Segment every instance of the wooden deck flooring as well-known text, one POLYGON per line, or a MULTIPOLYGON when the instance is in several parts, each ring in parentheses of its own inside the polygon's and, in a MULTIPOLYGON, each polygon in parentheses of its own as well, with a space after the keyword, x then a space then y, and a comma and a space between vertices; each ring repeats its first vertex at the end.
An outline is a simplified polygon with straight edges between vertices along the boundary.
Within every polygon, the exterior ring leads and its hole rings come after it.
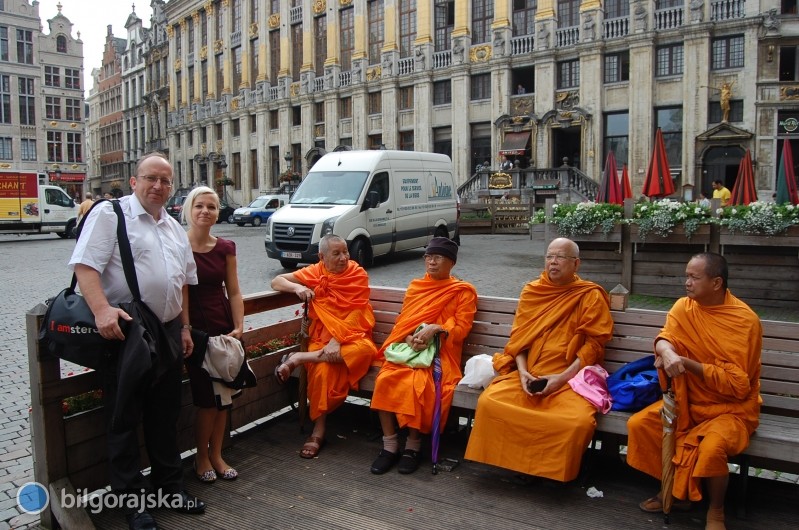
MULTIPOLYGON (((514 529, 518 528, 567 529, 669 528, 675 530, 704 528, 705 507, 701 505, 688 512, 675 512, 667 528, 660 515, 642 513, 636 503, 655 492, 658 484, 617 460, 594 458, 589 478, 563 485, 546 480, 520 476, 509 471, 463 461, 452 471, 431 475, 429 459, 412 475, 399 475, 395 469, 382 476, 372 475, 368 468, 380 449, 378 419, 363 406, 347 404, 329 418, 327 445, 316 460, 304 460, 297 456, 305 436, 299 432, 295 413, 285 414, 234 438, 232 446, 225 450, 225 459, 242 473, 239 480, 205 485, 194 479, 190 458, 184 462, 186 488, 209 505, 205 514, 197 516, 181 515, 165 510, 152 511, 162 529, 229 529, 388 529, 411 528, 438 529, 514 529), (605 493, 603 498, 589 498, 585 488, 592 486, 605 493)), ((796 528, 799 524, 799 485, 751 478, 747 520, 736 519, 733 501, 727 505, 727 529, 796 528)), ((440 456, 462 458, 467 436, 460 431, 445 434, 440 456)), ((98 528, 123 529, 127 527, 122 513, 110 511, 92 517, 98 528)))

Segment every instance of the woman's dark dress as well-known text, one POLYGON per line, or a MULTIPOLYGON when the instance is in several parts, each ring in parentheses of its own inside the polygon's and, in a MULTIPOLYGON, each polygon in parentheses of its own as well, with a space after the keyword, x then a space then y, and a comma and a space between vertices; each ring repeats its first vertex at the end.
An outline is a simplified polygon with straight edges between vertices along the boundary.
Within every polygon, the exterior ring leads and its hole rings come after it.
MULTIPOLYGON (((197 265, 198 285, 189 286, 189 305, 190 321, 193 328, 205 331, 210 337, 230 333, 235 327, 233 320, 231 307, 224 286, 228 255, 236 255, 235 242, 217 237, 217 243, 211 251, 204 253, 192 253, 197 265)), ((201 368, 203 359, 191 359, 187 366, 191 381, 193 400, 196 406, 205 408, 218 407, 213 390, 213 385, 206 371, 201 368)))

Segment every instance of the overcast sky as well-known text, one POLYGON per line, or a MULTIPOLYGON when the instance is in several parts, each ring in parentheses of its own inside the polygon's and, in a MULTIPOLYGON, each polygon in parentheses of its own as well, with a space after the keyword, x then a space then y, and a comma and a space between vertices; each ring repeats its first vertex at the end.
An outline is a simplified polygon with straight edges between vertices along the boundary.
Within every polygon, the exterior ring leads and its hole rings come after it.
MULTIPOLYGON (((55 17, 58 13, 57 4, 62 3, 62 14, 72 22, 72 37, 77 38, 78 31, 83 42, 84 52, 84 89, 87 96, 92 84, 91 72, 93 68, 99 68, 102 64, 102 57, 108 25, 111 24, 114 36, 118 38, 127 38, 127 32, 124 27, 128 17, 133 10, 133 2, 129 2, 117 0, 39 0, 39 13, 44 31, 49 32, 47 20, 55 17)), ((150 27, 151 8, 149 0, 135 0, 135 9, 137 16, 142 19, 144 27, 150 27)))

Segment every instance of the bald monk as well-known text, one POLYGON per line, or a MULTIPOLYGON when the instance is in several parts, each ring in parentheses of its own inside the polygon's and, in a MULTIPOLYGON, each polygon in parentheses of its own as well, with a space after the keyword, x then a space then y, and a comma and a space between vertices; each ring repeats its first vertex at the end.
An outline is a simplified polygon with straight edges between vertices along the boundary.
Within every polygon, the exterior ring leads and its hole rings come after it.
POLYGON ((563 482, 577 478, 582 456, 595 430, 595 407, 571 388, 568 382, 582 367, 603 363, 604 346, 611 338, 613 325, 607 293, 597 284, 581 279, 577 274, 580 264, 578 245, 567 238, 557 238, 549 244, 545 258, 545 269, 538 279, 526 284, 521 293, 509 340, 502 354, 495 355, 495 367, 500 374, 480 396, 465 458, 563 482))
POLYGON ((417 470, 420 460, 421 433, 431 433, 435 394, 432 368, 414 368, 386 361, 383 354, 391 343, 404 342, 417 351, 424 350, 439 333, 442 376, 441 429, 445 425, 455 388, 461 377, 461 350, 464 339, 471 329, 476 308, 477 290, 470 284, 451 276, 451 271, 457 260, 458 246, 446 237, 435 237, 427 245, 424 257, 426 272, 424 278, 412 280, 407 290, 402 307, 391 333, 380 349, 378 361, 383 363, 375 383, 371 407, 378 410, 383 436, 383 448, 370 468, 373 474, 383 474, 399 461, 398 472, 408 474, 417 470), (395 418, 401 428, 407 427, 409 432, 404 449, 400 454, 395 418), (428 325, 416 334, 415 329, 423 323, 428 325))
POLYGON ((367 372, 377 352, 371 336, 375 321, 369 298, 370 293, 367 272, 355 262, 350 260, 346 241, 333 234, 322 237, 319 246, 319 262, 296 271, 276 276, 270 284, 275 291, 294 293, 303 301, 310 304, 309 316, 312 321, 309 332, 309 351, 285 356, 274 372, 278 382, 284 383, 299 364, 304 362, 308 377, 309 414, 314 424, 312 433, 305 442, 300 453, 301 458, 315 458, 325 443, 326 416, 344 402, 350 389, 357 389, 358 382, 367 372))
MULTIPOLYGON (((655 340, 654 349, 662 387, 666 377, 670 378, 679 408, 676 432, 675 478, 672 493, 678 499, 696 501, 702 498, 700 479, 704 478, 709 501, 706 529, 717 530, 725 528, 723 503, 728 481, 728 457, 743 452, 759 423, 762 328, 758 316, 727 289, 728 267, 724 257, 714 253, 702 253, 692 257, 687 266, 685 284, 687 295, 676 302, 668 314, 665 326, 655 340)), ((662 471, 661 456, 662 426, 660 415, 662 400, 633 415, 628 422, 629 443, 627 461, 632 466, 660 480, 662 471)), ((640 503, 641 509, 648 512, 662 511, 662 500, 658 495, 640 503)))

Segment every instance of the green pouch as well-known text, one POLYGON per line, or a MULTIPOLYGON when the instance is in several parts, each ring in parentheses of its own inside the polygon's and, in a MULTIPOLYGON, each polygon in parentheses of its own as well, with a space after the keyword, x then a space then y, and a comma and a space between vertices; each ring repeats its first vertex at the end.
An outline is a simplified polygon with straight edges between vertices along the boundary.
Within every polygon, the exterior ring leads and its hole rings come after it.
MULTIPOLYGON (((432 342, 423 350, 417 352, 405 342, 398 342, 396 343, 391 343, 385 351, 384 355, 387 360, 396 364, 401 364, 406 365, 412 368, 426 368, 431 366, 435 352, 435 346, 432 342)), ((422 322, 413 334, 417 333, 427 325, 422 322)))

